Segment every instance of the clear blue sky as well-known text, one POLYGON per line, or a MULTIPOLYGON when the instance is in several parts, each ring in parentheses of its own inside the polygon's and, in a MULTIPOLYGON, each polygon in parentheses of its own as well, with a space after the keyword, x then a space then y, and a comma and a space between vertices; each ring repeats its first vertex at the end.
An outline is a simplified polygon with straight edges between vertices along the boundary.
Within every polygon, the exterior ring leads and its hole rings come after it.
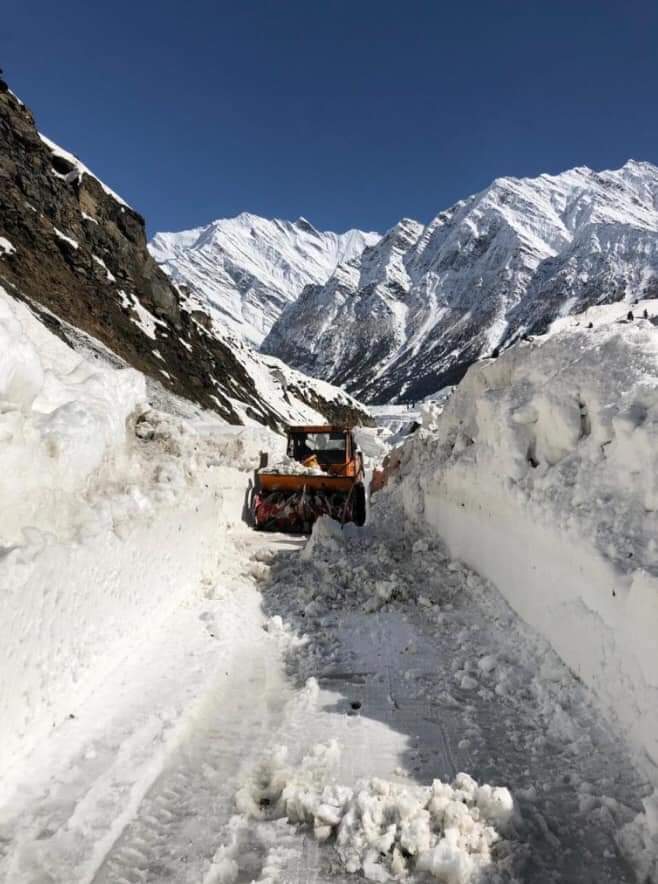
POLYGON ((0 63, 11 86, 32 108, 42 131, 76 154, 146 216, 150 232, 186 228, 244 211, 293 219, 302 214, 323 229, 344 229, 350 226, 382 230, 406 215, 425 221, 458 199, 482 188, 496 176, 556 172, 577 164, 613 169, 630 157, 658 162, 658 2, 569 0, 503 2, 348 0, 236 0, 232 2, 149 0, 63 0, 3 0, 0 63))

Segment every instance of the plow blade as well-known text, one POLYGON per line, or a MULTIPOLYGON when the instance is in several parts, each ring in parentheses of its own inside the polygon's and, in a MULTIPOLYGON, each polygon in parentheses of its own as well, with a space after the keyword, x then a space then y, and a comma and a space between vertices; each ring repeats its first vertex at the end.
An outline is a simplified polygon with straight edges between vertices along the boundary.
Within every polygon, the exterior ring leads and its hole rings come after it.
POLYGON ((252 516, 255 527, 262 530, 277 531, 288 533, 310 533, 314 522, 323 515, 327 515, 342 523, 353 522, 362 525, 365 520, 365 493, 363 487, 358 485, 349 492, 328 492, 316 490, 289 491, 281 490, 270 491, 260 490, 254 496, 252 503, 252 516))

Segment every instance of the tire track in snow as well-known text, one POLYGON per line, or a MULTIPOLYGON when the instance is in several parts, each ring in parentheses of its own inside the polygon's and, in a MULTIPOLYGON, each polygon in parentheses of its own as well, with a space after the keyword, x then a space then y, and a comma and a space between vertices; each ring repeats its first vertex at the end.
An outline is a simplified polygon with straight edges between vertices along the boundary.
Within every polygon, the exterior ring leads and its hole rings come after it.
MULTIPOLYGON (((247 534, 230 547, 223 563, 222 580, 213 593, 190 599, 174 614, 153 643, 145 642, 138 655, 126 659, 90 699, 79 718, 59 728, 30 760, 30 785, 4 806, 0 825, 0 879, 17 884, 89 884, 118 849, 122 859, 108 881, 120 875, 128 880, 145 880, 145 870, 152 866, 151 880, 163 880, 162 843, 182 838, 181 856, 193 841, 201 858, 212 852, 222 808, 232 811, 233 787, 227 779, 237 773, 241 750, 246 753, 250 740, 262 751, 262 734, 273 724, 283 703, 280 682, 283 678, 276 647, 261 627, 260 596, 254 591, 250 562, 253 552, 264 547, 247 534), (217 806, 217 821, 208 825, 206 852, 185 831, 200 808, 197 794, 217 806), (210 742, 219 771, 223 736, 227 736, 225 775, 214 795, 211 786, 212 768, 194 748, 210 742), (143 823, 141 835, 130 841, 134 821, 143 823), (262 703, 253 702, 263 681, 262 703), (258 667, 251 673, 239 655, 258 667), (231 713, 217 721, 219 709, 231 713), (230 686, 235 688, 231 709, 230 686)), ((296 544, 279 537, 266 538, 271 546, 293 548, 296 544)))
POLYGON ((225 682, 209 695, 198 717, 190 726, 189 734, 141 803, 137 813, 108 853, 93 880, 93 884, 130 884, 168 880, 179 882, 199 882, 203 876, 203 869, 214 852, 221 829, 231 816, 240 768, 259 756, 267 746, 271 734, 279 723, 287 696, 283 675, 268 645, 273 644, 264 635, 262 648, 251 647, 234 660, 225 682))

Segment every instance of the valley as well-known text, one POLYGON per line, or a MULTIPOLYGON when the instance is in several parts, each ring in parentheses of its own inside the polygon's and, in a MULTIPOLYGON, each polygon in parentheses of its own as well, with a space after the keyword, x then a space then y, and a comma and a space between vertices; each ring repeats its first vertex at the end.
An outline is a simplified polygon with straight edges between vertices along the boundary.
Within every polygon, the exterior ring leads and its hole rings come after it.
POLYGON ((658 167, 638 160, 600 173, 582 165, 558 174, 501 178, 423 222, 405 217, 385 232, 319 230, 303 217, 290 221, 247 213, 147 238, 145 219, 76 156, 41 133, 29 108, 0 80, 0 878, 10 884, 345 884, 355 881, 461 884, 658 884, 658 167), (311 474, 340 501, 332 509, 319 505, 300 534, 263 530, 253 502, 267 472, 281 512, 291 504, 282 485, 293 474, 297 504, 308 503, 311 474), (299 451, 285 443, 289 426, 297 427, 299 451), (352 487, 365 506, 353 520, 352 487))

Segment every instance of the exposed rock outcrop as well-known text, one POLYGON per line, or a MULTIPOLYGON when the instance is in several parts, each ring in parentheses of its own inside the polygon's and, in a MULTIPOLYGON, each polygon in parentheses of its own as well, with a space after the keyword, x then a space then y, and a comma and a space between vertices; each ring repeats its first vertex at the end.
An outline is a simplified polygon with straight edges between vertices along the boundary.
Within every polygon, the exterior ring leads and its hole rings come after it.
POLYGON ((277 426, 289 421, 309 419, 318 412, 331 421, 360 422, 368 418, 357 402, 337 389, 323 385, 321 395, 311 382, 281 366, 276 377, 264 359, 224 330, 192 293, 177 289, 147 251, 144 219, 74 157, 38 133, 31 112, 0 80, 0 246, 0 283, 11 295, 27 302, 49 327, 75 345, 75 329, 90 335, 127 363, 159 381, 168 389, 217 412, 230 423, 255 421, 277 426))

